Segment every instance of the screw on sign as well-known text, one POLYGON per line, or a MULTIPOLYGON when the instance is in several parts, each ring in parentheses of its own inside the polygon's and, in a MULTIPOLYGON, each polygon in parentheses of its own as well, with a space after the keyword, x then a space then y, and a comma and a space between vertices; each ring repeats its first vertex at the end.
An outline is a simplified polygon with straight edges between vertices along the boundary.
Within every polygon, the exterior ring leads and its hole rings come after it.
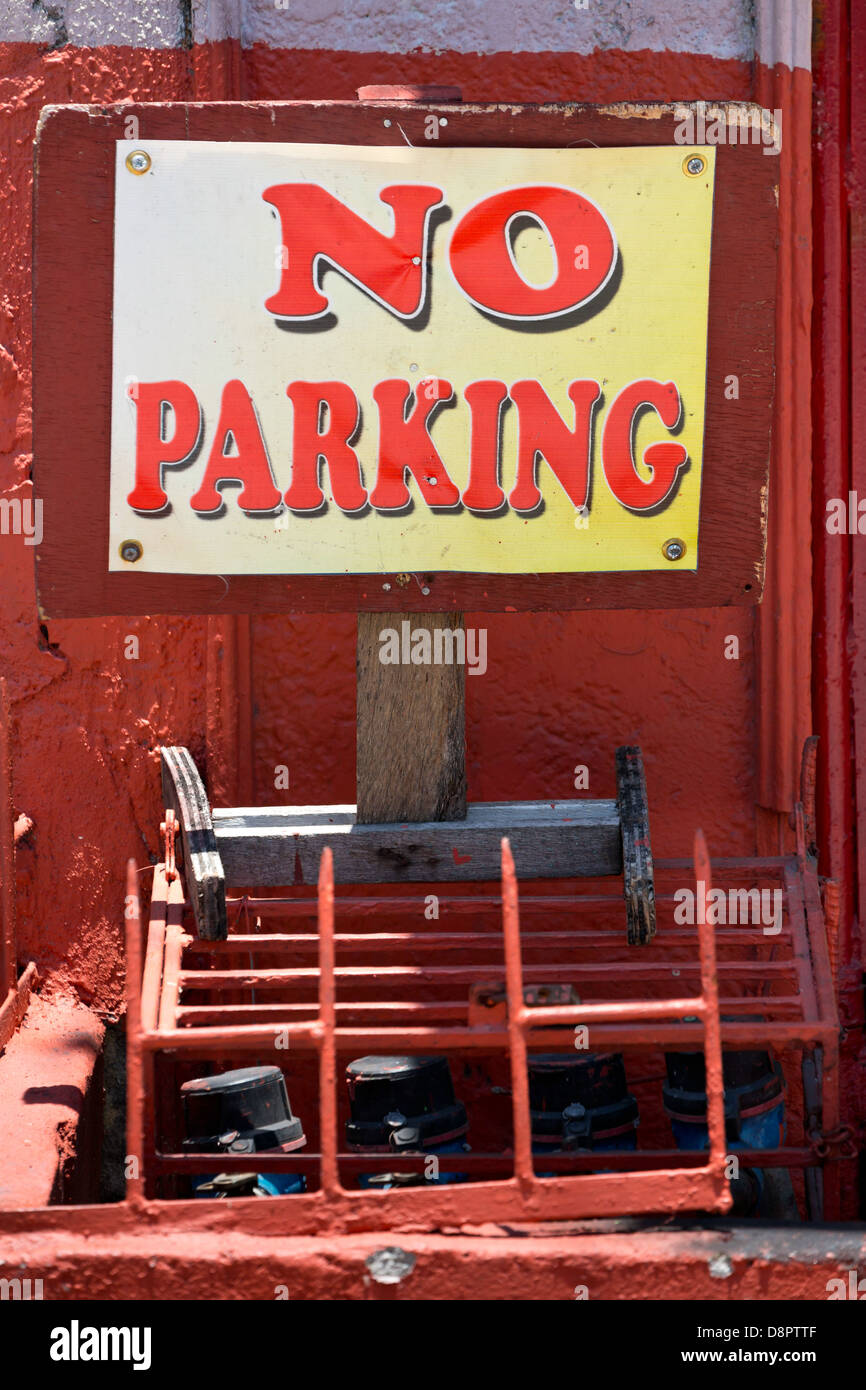
POLYGON ((151 167, 151 157, 144 151, 140 150, 136 150, 131 152, 126 158, 125 163, 130 172, 137 175, 141 175, 149 171, 151 167))
POLYGON ((687 550, 684 542, 676 538, 672 538, 665 542, 663 548, 663 552, 666 558, 671 561, 676 561, 682 558, 687 550))

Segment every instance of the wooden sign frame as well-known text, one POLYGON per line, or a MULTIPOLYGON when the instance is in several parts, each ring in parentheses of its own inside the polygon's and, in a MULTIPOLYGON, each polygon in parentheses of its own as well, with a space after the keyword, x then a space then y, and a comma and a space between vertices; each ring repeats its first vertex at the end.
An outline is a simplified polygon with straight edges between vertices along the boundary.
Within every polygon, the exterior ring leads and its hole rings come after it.
POLYGON ((779 161, 759 143, 718 145, 712 239, 706 406, 698 570, 541 574, 428 573, 297 576, 226 576, 108 572, 115 141, 125 137, 135 116, 138 140, 182 140, 424 145, 425 117, 448 115, 439 143, 455 146, 529 147, 673 145, 682 109, 669 106, 600 108, 576 105, 516 106, 375 102, 218 103, 48 107, 42 114, 36 144, 34 263, 34 487, 43 507, 43 541, 36 551, 38 599, 43 618, 146 614, 365 611, 446 612, 690 607, 757 603, 763 589, 774 368, 774 321, 779 161), (724 388, 732 375, 738 379, 736 397, 724 388))

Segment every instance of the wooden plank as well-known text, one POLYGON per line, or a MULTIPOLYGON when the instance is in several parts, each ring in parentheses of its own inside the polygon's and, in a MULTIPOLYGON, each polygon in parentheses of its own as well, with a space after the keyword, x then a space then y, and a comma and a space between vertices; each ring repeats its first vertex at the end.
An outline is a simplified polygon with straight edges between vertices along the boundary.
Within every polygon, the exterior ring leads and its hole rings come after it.
MULTIPOLYGON (((48 108, 42 115, 37 139, 34 352, 34 485, 43 502, 44 540, 36 552, 39 603, 43 618, 117 614, 390 611, 400 575, 200 576, 108 572, 114 141, 123 139, 130 115, 138 120, 141 139, 331 142, 368 145, 422 144, 427 114, 448 114, 447 143, 454 146, 674 145, 681 112, 671 106, 432 106, 426 103, 220 103, 48 108), (75 322, 77 353, 68 352, 68 323, 75 322)), ((774 378, 773 356, 778 163, 759 145, 718 145, 716 161, 699 567, 698 571, 529 575, 421 573, 400 597, 407 612, 692 607, 758 603, 763 585, 770 424, 774 378), (733 369, 738 377, 738 393, 725 389, 733 369)))
POLYGON ((225 878, 215 837, 207 795, 193 759, 187 749, 182 747, 162 747, 161 752, 163 802, 167 809, 174 809, 179 825, 182 845, 184 878, 199 936, 208 940, 221 940, 227 937, 225 878))
POLYGON ((653 864, 650 842, 648 807, 645 778, 641 750, 634 746, 623 746, 616 750, 616 763, 619 812, 621 823, 624 892, 627 912, 627 936, 630 944, 649 944, 656 932, 656 921, 653 864))
POLYGON ((614 800, 556 802, 469 803, 465 821, 358 825, 354 806, 330 806, 218 809, 212 813, 216 843, 229 886, 272 886, 316 883, 322 850, 328 845, 333 852, 335 880, 340 883, 368 883, 500 880, 502 836, 508 836, 520 879, 620 874, 623 866, 619 814, 614 800))
MULTIPOLYGON (((357 819, 359 823, 454 821, 466 817, 465 740, 465 664, 382 664, 382 632, 390 628, 402 645, 404 622, 409 633, 407 613, 361 613, 358 620, 357 661, 356 773, 357 819)), ((433 643, 437 631, 462 629, 461 614, 412 615, 411 631, 425 630, 433 643)))

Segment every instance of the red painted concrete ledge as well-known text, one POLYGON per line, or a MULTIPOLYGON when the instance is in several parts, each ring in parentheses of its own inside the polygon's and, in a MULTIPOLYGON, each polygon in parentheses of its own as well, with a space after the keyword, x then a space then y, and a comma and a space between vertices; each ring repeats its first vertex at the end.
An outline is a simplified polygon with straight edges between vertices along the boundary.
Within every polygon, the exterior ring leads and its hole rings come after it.
POLYGON ((105 1028, 97 1015, 75 1001, 34 996, 22 1024, 0 1056, 0 1211, 41 1207, 63 1200, 80 1200, 92 1195, 98 1182, 98 1145, 93 1141, 87 1122, 94 1076, 105 1028))

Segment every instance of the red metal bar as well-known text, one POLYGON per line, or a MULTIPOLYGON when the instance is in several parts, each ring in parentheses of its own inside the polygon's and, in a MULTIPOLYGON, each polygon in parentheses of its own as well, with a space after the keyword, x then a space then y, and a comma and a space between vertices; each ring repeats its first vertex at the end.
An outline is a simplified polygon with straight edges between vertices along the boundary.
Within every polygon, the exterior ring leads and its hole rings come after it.
MULTIPOLYGON (((850 232, 849 191, 853 184, 862 198, 861 151, 850 144, 851 95, 850 26, 847 0, 823 0, 820 12, 820 42, 815 43, 814 210, 813 416, 814 514, 824 522, 828 499, 847 499, 853 484, 851 473, 851 352, 849 236, 850 232)), ((829 535, 824 524, 813 525, 813 555, 815 600, 813 697, 820 748, 817 770, 819 839, 822 872, 841 884, 845 963, 849 963, 857 944, 852 938, 855 919, 857 777, 852 712, 852 643, 851 622, 851 553, 856 541, 847 535, 829 535)), ((862 729, 855 742, 861 749, 862 729)))
POLYGON ((514 1151, 514 1178, 523 1189, 534 1183, 531 1141, 531 1126, 526 1035, 520 1023, 524 1000, 516 872, 508 838, 503 837, 501 844, 503 930, 508 1008, 508 1033, 512 1096, 514 1151))
POLYGON ((145 1154, 143 1116, 145 1100, 142 1055, 141 981, 142 977, 141 942, 141 918, 137 871, 134 859, 129 859, 127 869, 124 914, 126 966, 127 1038, 126 1076, 127 1129, 126 1180, 126 1200, 139 1203, 144 1196, 145 1154))
MULTIPOLYGON (((827 938, 821 909, 820 894, 814 866, 805 851, 805 838, 802 807, 798 807, 795 818, 798 846, 798 860, 803 891, 803 908, 809 949, 814 970, 814 988, 816 992, 816 1013, 833 1021, 837 1021, 837 1006, 827 938)), ((840 1064, 838 1032, 834 1030, 828 1043, 822 1050, 821 1069, 822 1130, 828 1134, 835 1133, 840 1123, 840 1064)), ((830 1163, 824 1169, 824 1205, 823 1218, 830 1221, 839 1219, 842 1213, 841 1172, 838 1164, 830 1163)))
POLYGON ((0 677, 0 938, 0 1003, 5 1004, 17 984, 15 851, 14 846, 14 799, 13 786, 11 708, 6 679, 0 677))
MULTIPOLYGON (((706 1163, 706 1153, 664 1149, 643 1151, 605 1151, 602 1157, 598 1152, 553 1153, 542 1156, 545 1170, 562 1174, 591 1173, 602 1167, 607 1171, 625 1172, 648 1171, 681 1166, 685 1169, 703 1168, 706 1163)), ((190 1173, 210 1171, 250 1171, 250 1156, 226 1154, 198 1155, 158 1152, 153 1160, 156 1171, 168 1173, 190 1173)), ((437 1156, 440 1172, 469 1172, 488 1176, 513 1174, 514 1153, 507 1149, 502 1151, 443 1154, 437 1156)), ((742 1165, 769 1169, 813 1167, 823 1162, 811 1148, 792 1147, 775 1150, 737 1150, 737 1157, 742 1165)), ((268 1171, 316 1173, 320 1164, 321 1154, 306 1150, 288 1154, 268 1153, 268 1171)), ((397 1172, 413 1172, 423 1168, 424 1156, 394 1154, 387 1156, 387 1169, 397 1172)), ((371 1155, 348 1152, 338 1154, 340 1169, 352 1173, 370 1171, 371 1155)))
POLYGON ((340 1188, 337 1154, 338 1135, 336 1049, 334 913, 333 858, 329 847, 322 854, 318 884, 319 966, 319 1028, 320 1042, 319 1063, 321 1158, 321 1187, 327 1197, 339 1196, 340 1188))
MULTIPOLYGON (((850 487, 858 500, 866 496, 866 348, 866 249, 862 230, 866 219, 866 164, 862 145, 866 137, 866 102, 863 90, 866 79, 866 40, 862 0, 853 0, 843 23, 843 42, 848 46, 839 81, 850 125, 844 150, 843 178, 849 201, 847 226, 850 287, 846 308, 850 333, 849 379, 850 385, 848 450, 843 456, 850 464, 850 487)), ((862 828, 866 805, 866 643, 866 561, 859 536, 851 541, 849 582, 851 594, 850 627, 847 635, 847 654, 851 662, 854 752, 849 761, 855 778, 856 807, 852 838, 857 852, 858 913, 843 922, 846 939, 845 962, 866 966, 863 924, 866 919, 866 836, 862 828), (851 940, 859 917, 859 943, 851 940)), ((841 751, 848 751, 849 722, 839 731, 841 751)), ((846 363, 842 359, 826 366, 827 371, 843 375, 846 363)), ((859 1118, 863 1119, 863 1094, 861 1085, 859 1118)))
POLYGON ((145 1034, 142 1041, 146 1050, 156 1052, 166 1049, 181 1049, 193 1056, 196 1051, 222 1053, 234 1047, 256 1050, 275 1048, 278 1039, 286 1038, 290 1049, 295 1048, 319 1051, 321 1032, 318 1022, 262 1026, 258 1025, 247 1028, 236 1026, 217 1026, 194 1029, 164 1028, 145 1034))
MULTIPOLYGON (((182 1006, 177 1009, 177 1022, 192 1026, 214 1024, 224 1020, 234 1020, 235 1024, 278 1023, 296 1018, 305 1021, 301 1015, 310 1015, 312 1020, 318 1017, 318 1002, 312 1001, 305 1003, 249 1004, 182 1006)), ((395 1026, 398 1022, 436 1019, 466 1022, 467 1002, 463 1000, 443 1004, 400 1001, 380 1001, 345 1003, 336 1002, 335 1009, 337 1017, 343 1017, 346 1022, 356 1017, 360 1020, 381 1017, 395 1026)))
MULTIPOLYGON (((352 950, 377 952, 407 946, 414 950, 432 950, 469 945, 481 949, 502 951, 501 926, 481 931, 473 926, 462 931, 385 933, 379 932, 335 933, 335 943, 352 950)), ((245 954, 252 950, 286 953, 296 950, 313 953, 319 941, 316 932, 296 934, 267 933, 233 934, 221 941, 194 941, 194 951, 216 958, 226 955, 245 954)), ((605 931, 532 931, 527 940, 531 947, 557 950, 592 949, 602 945, 608 950, 616 950, 624 955, 633 949, 621 939, 621 932, 618 928, 605 931)), ((717 945, 764 945, 791 941, 791 926, 783 925, 780 932, 769 938, 764 931, 741 926, 716 928, 717 945)), ((665 946, 694 946, 698 943, 696 927, 665 927, 665 946)), ((621 899, 614 905, 621 914, 621 899)))
POLYGON ((163 1032, 173 1028, 181 984, 181 961, 185 943, 190 940, 179 925, 170 921, 166 926, 163 975, 159 1014, 159 1029, 163 1032))
POLYGON ((697 996, 656 1001, 646 1000, 631 1000, 624 1002, 603 1002, 594 1004, 586 1003, 525 1008, 521 997, 520 1014, 526 1027, 571 1026, 584 1023, 613 1023, 619 1021, 631 1021, 648 1022, 669 1019, 673 1016, 703 1016, 706 1007, 703 998, 697 996))
MULTIPOLYGON (((245 988, 265 989, 282 987, 301 981, 319 979, 318 967, 264 967, 259 969, 216 971, 180 970, 178 982, 184 991, 203 989, 218 991, 245 988)), ((365 984, 377 983, 454 984, 470 985, 479 982, 478 969, 456 965, 436 966, 411 966, 344 966, 335 968, 337 979, 365 984)), ((578 971, 582 979, 607 981, 612 973, 610 963, 589 964, 583 963, 570 965, 535 964, 522 967, 524 982, 558 982, 571 983, 578 971)), ((743 962, 724 962, 717 967, 719 975, 728 978, 761 982, 767 979, 796 982, 797 971, 794 962, 743 962)), ((671 971, 670 963, 617 962, 615 969, 619 979, 636 979, 640 982, 669 979, 671 971)), ((682 962, 678 967, 683 975, 699 976, 699 965, 682 962)))
MULTIPOLYGON (((420 916, 425 908, 425 895, 412 896, 374 895, 363 897, 335 896, 335 911, 349 912, 359 917, 379 917, 397 914, 420 916)), ((261 897, 246 895, 242 898, 226 898, 229 912, 242 906, 260 917, 287 916, 316 917, 317 901, 314 897, 291 896, 261 897)), ((621 910, 622 902, 621 893, 589 893, 567 894, 527 894, 525 904, 529 909, 570 910, 576 905, 597 907, 610 906, 621 910)), ((467 896, 452 895, 446 892, 440 892, 440 913, 475 914, 486 911, 499 913, 502 898, 490 893, 467 896)), ((674 894, 659 893, 656 898, 657 904, 675 904, 674 894)), ((223 943, 201 943, 218 948, 223 943)), ((440 883, 436 887, 447 889, 448 885, 440 883)), ((521 895, 521 911, 525 900, 521 895)))
MULTIPOLYGON (((465 1023, 467 1019, 467 1000, 439 1002, 377 1001, 338 1002, 335 1006, 337 1017, 345 1027, 356 1023, 360 1026, 377 1019, 394 1027, 404 1022, 409 1027, 414 1023, 439 1022, 465 1023)), ((222 1021, 231 1021, 241 1026, 297 1020, 312 1021, 317 1017, 317 1002, 302 1003, 248 1004, 181 1006, 177 1009, 176 1021, 193 1029, 198 1026, 216 1025, 222 1021)), ((773 1021, 799 1019, 802 1015, 799 997, 777 997, 770 999, 720 998, 720 1010, 725 1014, 758 1015, 762 1023, 766 1021, 766 1014, 773 1013, 773 1021)))
MULTIPOLYGON (((802 875, 797 873, 792 865, 788 867, 785 877, 789 914, 795 927, 793 949, 799 983, 799 991, 802 996, 804 1017, 811 1019, 820 1017, 813 965, 808 939, 805 908, 800 889, 802 875)), ((830 1017, 835 1013, 835 1005, 832 1006, 830 1017)))
MULTIPOLYGON (((726 1139, 724 1109, 724 1089, 714 929, 706 920, 706 912, 701 912, 699 923, 702 992, 705 1005, 703 1012, 708 1131, 709 1135, 709 1151, 708 1168, 721 1179, 725 1177, 726 1139)), ((711 885, 711 867, 705 837, 700 829, 695 832, 695 873, 697 881, 709 890, 711 885)), ((720 1205, 722 1210, 729 1210, 732 1200, 728 1185, 724 1182, 720 1205)))
MULTIPOLYGON (((505 1027, 336 1027, 335 1034, 338 1051, 423 1051, 440 1052, 467 1050, 493 1053, 508 1048, 509 1032, 505 1027)), ((256 1051, 274 1047, 277 1036, 287 1035, 291 1050, 317 1051, 321 1041, 317 1022, 303 1023, 170 1029, 144 1034, 143 1045, 146 1050, 180 1049, 190 1056, 232 1050, 256 1051)), ((608 1025, 594 1021, 597 1049, 644 1050, 649 1046, 678 1049, 703 1045, 704 1035, 700 1024, 654 1022, 651 1040, 647 1037, 645 1022, 620 1022, 608 1025)), ((726 1047, 745 1049, 771 1045, 777 1052, 827 1044, 833 1032, 826 1024, 793 1022, 724 1024, 722 1035, 726 1047)), ((537 1011, 533 1009, 527 1040, 530 1045, 552 1051, 569 1050, 574 1040, 563 1033, 563 1024, 555 1028, 533 1024, 537 1011)))
MULTIPOLYGON (((775 394, 769 492, 770 516, 764 601, 756 611, 758 800, 761 806, 786 816, 796 802, 800 752, 811 729, 811 653, 812 631, 811 552, 812 535, 811 392, 813 378, 809 340, 812 299, 811 227, 811 107, 808 72, 783 62, 761 63, 760 54, 754 68, 756 100, 769 112, 782 111, 783 136, 778 157, 778 205, 775 394)), ((789 37, 800 6, 771 5, 776 33, 789 37)), ((780 843, 784 821, 780 815, 776 828, 780 843)))
POLYGON ((171 885, 167 883, 163 864, 155 868, 142 986, 141 1008, 142 1026, 146 1031, 157 1028, 163 972, 166 929, 169 909, 169 893, 175 890, 183 893, 179 878, 173 881, 171 885))

